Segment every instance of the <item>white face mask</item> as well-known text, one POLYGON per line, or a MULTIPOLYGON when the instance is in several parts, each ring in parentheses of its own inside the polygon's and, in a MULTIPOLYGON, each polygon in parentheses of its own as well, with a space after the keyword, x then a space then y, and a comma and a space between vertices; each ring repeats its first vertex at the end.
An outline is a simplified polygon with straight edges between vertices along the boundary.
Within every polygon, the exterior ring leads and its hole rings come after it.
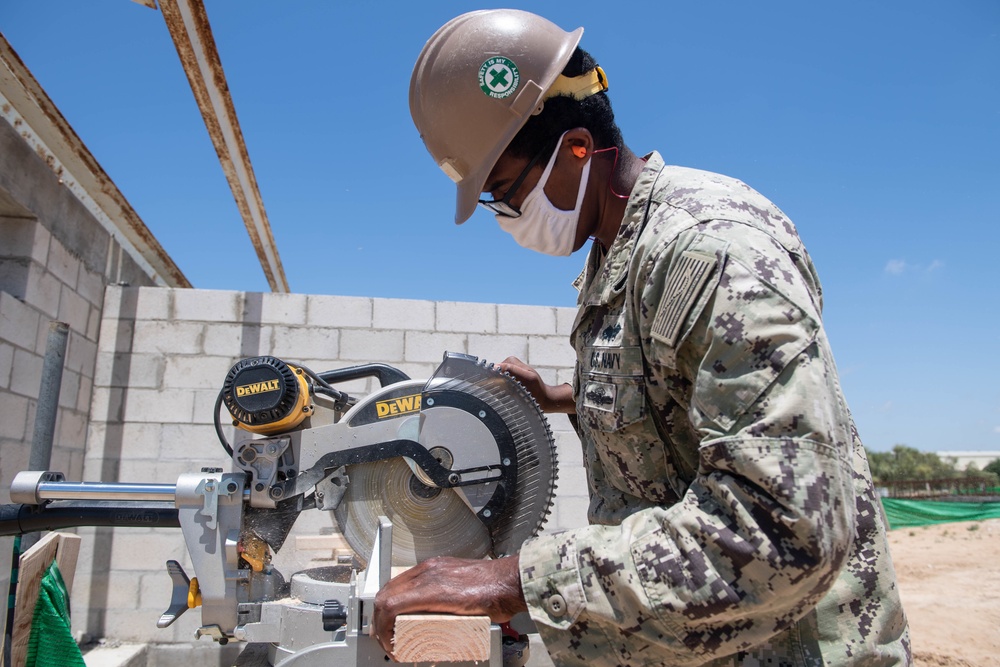
POLYGON ((573 253, 581 208, 589 178, 591 160, 587 160, 583 168, 576 203, 574 209, 567 211, 556 208, 543 191, 555 163, 562 141, 561 136, 557 147, 550 159, 538 183, 526 197, 521 206, 521 216, 516 218, 500 215, 495 216, 499 226, 514 237, 515 241, 521 246, 544 254, 556 256, 567 256, 573 253))

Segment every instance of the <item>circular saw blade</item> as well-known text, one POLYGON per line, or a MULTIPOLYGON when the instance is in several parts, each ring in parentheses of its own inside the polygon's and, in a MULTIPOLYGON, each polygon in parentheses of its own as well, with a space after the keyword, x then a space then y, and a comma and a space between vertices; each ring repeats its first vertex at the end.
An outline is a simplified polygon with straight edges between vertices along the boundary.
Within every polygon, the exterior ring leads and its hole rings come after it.
POLYGON ((489 363, 471 355, 446 352, 441 364, 427 383, 424 391, 453 391, 463 393, 482 401, 499 415, 508 431, 516 452, 517 484, 506 502, 502 514, 494 520, 490 529, 494 555, 500 557, 517 553, 525 540, 536 535, 546 521, 551 510, 558 468, 555 444, 548 422, 534 398, 518 380, 489 363))
POLYGON ((346 469, 349 481, 345 495, 334 513, 345 538, 360 558, 367 564, 373 548, 375 530, 379 516, 386 516, 393 522, 392 566, 410 566, 432 557, 443 555, 467 558, 483 558, 490 553, 492 542, 487 528, 452 489, 439 489, 426 486, 416 477, 403 459, 397 458, 350 466, 346 469))

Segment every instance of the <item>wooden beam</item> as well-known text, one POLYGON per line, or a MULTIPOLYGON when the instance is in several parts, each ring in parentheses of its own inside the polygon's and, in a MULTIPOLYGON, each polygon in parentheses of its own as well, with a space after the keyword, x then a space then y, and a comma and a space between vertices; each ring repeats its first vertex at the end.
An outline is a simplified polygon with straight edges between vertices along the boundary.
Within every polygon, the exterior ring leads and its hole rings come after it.
POLYGON ((395 620, 394 648, 395 658, 400 662, 429 662, 433 663, 467 661, 488 661, 490 657, 490 619, 486 616, 465 616, 421 614, 419 615, 399 615, 395 620))

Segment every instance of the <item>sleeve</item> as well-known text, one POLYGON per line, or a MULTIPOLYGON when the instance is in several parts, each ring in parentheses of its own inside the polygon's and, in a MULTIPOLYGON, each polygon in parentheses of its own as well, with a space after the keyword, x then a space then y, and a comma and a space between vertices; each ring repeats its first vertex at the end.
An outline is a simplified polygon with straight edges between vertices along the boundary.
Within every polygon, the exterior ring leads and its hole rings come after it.
POLYGON ((812 608, 833 585, 851 546, 854 508, 850 459, 850 422, 830 353, 808 288, 786 253, 765 235, 751 230, 723 240, 695 231, 654 253, 637 278, 636 307, 647 355, 647 376, 674 388, 698 437, 698 471, 681 501, 673 506, 642 509, 615 526, 592 526, 527 541, 521 551, 522 583, 529 610, 556 664, 621 665, 665 664, 696 665, 760 645, 792 625, 812 608), (710 277, 680 302, 669 293, 692 283, 677 279, 687 256, 712 264, 710 277), (665 328, 661 308, 674 308, 665 328))

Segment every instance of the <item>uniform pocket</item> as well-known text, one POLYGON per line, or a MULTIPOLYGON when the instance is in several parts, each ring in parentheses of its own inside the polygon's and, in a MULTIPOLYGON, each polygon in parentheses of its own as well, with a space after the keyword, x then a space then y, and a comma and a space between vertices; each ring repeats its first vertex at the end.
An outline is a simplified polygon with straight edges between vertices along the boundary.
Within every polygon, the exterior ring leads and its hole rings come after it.
POLYGON ((604 432, 616 432, 643 419, 646 414, 644 380, 642 376, 614 376, 595 374, 589 374, 582 380, 577 414, 582 418, 594 429, 604 432))

